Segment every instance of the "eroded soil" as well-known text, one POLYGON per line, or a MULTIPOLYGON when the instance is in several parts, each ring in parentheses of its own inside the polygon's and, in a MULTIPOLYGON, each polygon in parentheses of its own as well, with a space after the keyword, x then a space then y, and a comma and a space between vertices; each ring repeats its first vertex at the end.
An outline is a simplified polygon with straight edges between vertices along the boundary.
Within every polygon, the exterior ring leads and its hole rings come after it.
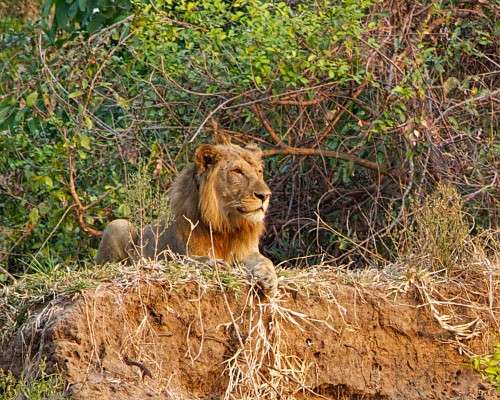
MULTIPOLYGON (((0 354, 0 368, 9 368, 18 373, 27 368, 42 356, 47 358, 50 366, 61 370, 68 383, 68 391, 74 399, 192 399, 222 399, 229 385, 230 370, 227 362, 240 349, 252 341, 251 322, 259 318, 270 332, 279 328, 281 353, 294 358, 302 367, 303 382, 289 378, 290 390, 272 387, 269 393, 290 398, 369 399, 487 399, 496 397, 465 363, 465 358, 458 353, 450 333, 440 328, 425 307, 416 307, 415 295, 410 293, 391 301, 376 291, 362 291, 350 285, 333 282, 330 298, 312 292, 306 295, 291 291, 285 292, 279 303, 281 313, 272 313, 269 308, 250 303, 248 292, 226 292, 226 298, 216 289, 202 290, 196 282, 174 288, 165 284, 137 283, 124 287, 109 283, 88 291, 71 301, 65 300, 42 310, 37 319, 26 325, 0 354), (234 329, 234 321, 240 328, 234 329)), ((262 367, 262 379, 266 382, 276 378, 272 368, 262 367)), ((261 360, 263 364, 276 362, 276 355, 271 352, 261 360)), ((251 353, 242 352, 240 358, 244 360, 251 353)), ((276 339, 275 332, 269 335, 270 342, 276 339)))

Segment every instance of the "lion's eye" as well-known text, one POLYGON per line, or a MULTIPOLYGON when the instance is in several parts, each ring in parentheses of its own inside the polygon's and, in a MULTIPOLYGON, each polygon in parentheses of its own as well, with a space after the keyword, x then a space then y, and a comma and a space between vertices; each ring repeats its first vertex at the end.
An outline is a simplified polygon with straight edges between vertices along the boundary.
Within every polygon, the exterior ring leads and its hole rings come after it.
POLYGON ((235 168, 237 169, 233 169, 232 172, 239 175, 243 175, 243 171, 239 168, 235 168))

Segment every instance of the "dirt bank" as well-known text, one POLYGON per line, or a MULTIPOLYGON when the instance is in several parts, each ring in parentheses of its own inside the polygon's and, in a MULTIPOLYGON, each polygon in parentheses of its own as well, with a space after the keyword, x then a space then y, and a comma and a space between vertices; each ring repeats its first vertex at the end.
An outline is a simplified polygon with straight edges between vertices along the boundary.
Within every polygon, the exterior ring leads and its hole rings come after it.
MULTIPOLYGON (((47 357, 49 366, 59 368, 69 385, 68 391, 74 399, 219 399, 226 395, 231 398, 426 399, 487 399, 496 397, 465 363, 466 358, 459 355, 452 334, 439 326, 426 307, 417 307, 419 295, 411 291, 390 300, 386 293, 375 289, 361 289, 355 285, 332 281, 305 293, 288 287, 277 304, 260 303, 247 289, 222 291, 215 287, 205 287, 195 282, 172 286, 165 282, 132 280, 125 284, 109 283, 83 293, 72 300, 60 300, 40 310, 1 352, 0 367, 20 372, 42 356, 47 357)), ((472 341, 469 346, 481 345, 472 341)))

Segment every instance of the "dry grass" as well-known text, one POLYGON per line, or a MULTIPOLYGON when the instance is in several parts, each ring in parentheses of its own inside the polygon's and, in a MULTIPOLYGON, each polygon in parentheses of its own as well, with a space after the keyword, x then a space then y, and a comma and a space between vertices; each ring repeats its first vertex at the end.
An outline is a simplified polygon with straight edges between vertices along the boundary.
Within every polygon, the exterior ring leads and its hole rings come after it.
POLYGON ((435 191, 421 201, 415 201, 408 212, 403 217, 402 229, 396 235, 394 239, 397 254, 400 259, 412 264, 417 264, 421 267, 434 271, 443 271, 448 274, 455 266, 467 261, 469 254, 472 250, 471 246, 470 226, 469 219, 464 210, 462 198, 453 186, 440 183, 435 191))
MULTIPOLYGON (((27 275, 12 285, 3 287, 0 296, 1 339, 6 339, 16 331, 26 332, 45 329, 44 325, 65 303, 66 299, 101 283, 110 284, 125 299, 128 291, 151 284, 161 285, 171 291, 190 284, 197 288, 198 320, 190 322, 186 337, 187 349, 186 356, 193 364, 198 360, 208 339, 201 311, 201 299, 210 291, 217 291, 222 296, 229 319, 225 331, 231 331, 235 341, 234 350, 225 361, 225 371, 228 378, 224 399, 293 399, 314 392, 307 380, 313 366, 291 354, 284 333, 289 326, 304 330, 322 326, 337 332, 328 322, 328 315, 322 319, 284 307, 281 298, 265 299, 253 289, 241 290, 252 285, 243 267, 225 268, 217 263, 210 265, 170 253, 168 262, 139 260, 132 265, 117 264, 82 270, 60 269, 56 268, 27 275), (234 313, 229 297, 234 292, 244 297, 242 311, 234 313), (191 345, 190 337, 195 324, 201 332, 201 345, 191 345)), ((352 271, 349 266, 321 264, 307 269, 278 269, 280 294, 297 292, 304 296, 318 296, 335 307, 343 318, 348 310, 336 299, 336 283, 351 285, 362 296, 380 296, 396 303, 425 308, 440 327, 452 335, 448 341, 456 346, 457 350, 468 357, 477 356, 469 345, 471 339, 483 339, 485 350, 500 339, 485 332, 500 332, 500 262, 498 233, 489 230, 472 236, 460 196, 452 187, 441 184, 436 192, 415 206, 410 215, 401 215, 404 227, 394 239, 400 258, 381 267, 352 271)), ((162 369, 155 357, 143 351, 137 344, 147 341, 154 343, 156 334, 147 317, 147 305, 143 304, 145 316, 140 324, 122 315, 129 336, 123 347, 154 368, 162 369)), ((161 383, 161 392, 180 399, 184 396, 175 390, 170 381, 161 383)), ((25 360, 27 372, 35 370, 43 355, 39 354, 32 359, 25 360)), ((91 331, 93 327, 90 305, 86 313, 91 331)), ((94 354, 98 361, 99 350, 96 343, 94 354)))
MULTIPOLYGON (((74 289, 77 276, 88 284, 84 287, 95 286, 102 282, 122 292, 124 300, 128 291, 146 285, 160 284, 171 290, 194 283, 198 289, 198 303, 210 291, 216 290, 223 296, 229 318, 226 328, 235 338, 234 352, 225 360, 225 370, 229 381, 223 399, 292 399, 312 393, 313 389, 307 381, 313 366, 291 354, 283 333, 290 325, 300 329, 313 329, 317 326, 326 326, 336 333, 336 329, 328 324, 328 317, 320 319, 284 307, 280 297, 267 302, 254 290, 241 290, 249 284, 246 272, 241 268, 226 270, 216 265, 209 267, 194 260, 178 257, 170 262, 140 262, 129 266, 119 265, 109 266, 107 273, 94 275, 73 271, 54 280, 33 286, 33 281, 26 279, 15 287, 5 288, 0 307, 9 317, 2 334, 12 333, 16 329, 24 332, 27 338, 30 330, 43 330, 45 325, 64 305, 67 298, 78 293, 74 289), (48 301, 52 299, 45 307, 35 313, 24 310, 26 322, 18 323, 19 307, 28 307, 48 301), (241 312, 235 313, 231 306, 229 297, 235 290, 242 299, 243 307, 241 312), (22 301, 15 304, 11 300, 19 295, 22 301)), ((409 293, 418 293, 418 306, 427 308, 439 326, 453 334, 451 341, 466 356, 475 355, 468 345, 470 338, 476 338, 493 329, 499 331, 500 266, 498 257, 486 257, 483 247, 477 247, 475 255, 468 263, 454 266, 453 275, 397 263, 392 264, 383 269, 369 269, 361 271, 350 271, 346 268, 336 268, 323 265, 306 270, 279 269, 280 293, 297 291, 306 296, 318 296, 336 307, 340 315, 345 315, 347 310, 335 298, 336 283, 350 284, 363 296, 378 295, 397 303, 407 303, 409 293)), ((129 337, 123 347, 154 369, 161 368, 154 356, 140 348, 139 343, 155 341, 155 330, 146 316, 138 327, 136 321, 122 315, 129 337)), ((186 339, 189 348, 185 356, 195 363, 209 340, 204 328, 203 317, 200 310, 197 321, 192 322, 201 330, 201 342, 199 346, 190 344, 190 325, 186 339)), ((168 393, 172 398, 185 399, 168 380, 161 384, 160 393, 168 393)), ((26 361, 27 370, 35 371, 41 355, 26 361)), ((88 312, 89 326, 93 326, 90 302, 88 312)), ((485 336, 485 343, 496 340, 485 336)), ((95 358, 99 354, 96 343, 95 358)), ((147 315, 146 301, 143 314, 147 315)))
POLYGON ((479 336, 485 326, 493 326, 500 332, 500 327, 498 298, 500 298, 500 255, 498 251, 500 244, 499 233, 492 230, 479 232, 473 235, 470 219, 465 212, 462 198, 452 185, 440 183, 435 191, 421 201, 414 202, 411 212, 402 215, 402 228, 393 238, 398 257, 397 261, 385 267, 383 272, 392 283, 395 293, 405 292, 414 286, 420 296, 421 306, 428 307, 435 320, 441 327, 454 335, 454 339, 460 350, 470 356, 473 355, 466 343, 470 339, 479 336))

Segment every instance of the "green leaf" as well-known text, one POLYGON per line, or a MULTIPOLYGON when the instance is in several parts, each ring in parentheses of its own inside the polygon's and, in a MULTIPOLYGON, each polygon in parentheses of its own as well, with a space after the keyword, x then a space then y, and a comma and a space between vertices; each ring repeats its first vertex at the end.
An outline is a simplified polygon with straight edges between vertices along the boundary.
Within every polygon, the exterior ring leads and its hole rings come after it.
POLYGON ((85 126, 89 129, 92 129, 94 125, 91 119, 89 118, 91 117, 85 116, 84 119, 85 126))
POLYGON ((130 214, 130 208, 129 206, 125 204, 121 204, 118 208, 116 212, 118 216, 123 217, 128 217, 130 214))
POLYGON ((49 14, 53 1, 51 0, 46 0, 43 4, 41 8, 41 14, 43 17, 47 17, 49 14))
POLYGON ((490 367, 494 367, 498 368, 498 369, 500 373, 500 364, 496 359, 492 358, 491 358, 488 363, 489 368, 490 367))
POLYGON ((339 247, 340 250, 345 250, 349 248, 349 243, 345 238, 341 238, 340 240, 339 247))
POLYGON ((35 103, 38 98, 38 92, 36 91, 34 91, 28 95, 25 100, 27 108, 28 107, 32 107, 35 103))
POLYGON ((81 96, 84 93, 80 90, 76 90, 78 91, 75 91, 69 94, 68 97, 71 99, 81 96))
POLYGON ((56 20, 57 24, 59 27, 64 28, 67 26, 69 19, 67 12, 67 8, 65 4, 60 2, 60 3, 56 5, 56 20))
POLYGON ((84 12, 86 10, 87 4, 87 0, 78 0, 78 4, 80 11, 84 12))
POLYGON ((38 208, 33 208, 30 212, 28 216, 29 221, 30 221, 33 226, 36 226, 39 220, 39 213, 38 208))
POLYGON ((51 177, 49 176, 43 176, 42 179, 45 185, 49 188, 53 188, 53 181, 51 177))
POLYGON ((129 108, 129 104, 128 104, 127 100, 117 94, 115 94, 115 98, 118 105, 122 108, 126 110, 129 108))
POLYGON ((80 135, 79 142, 80 140, 80 145, 87 150, 89 150, 91 149, 90 144, 90 137, 86 135, 80 135))
POLYGON ((8 114, 9 114, 10 108, 8 107, 2 107, 4 108, 0 108, 0 121, 2 121, 2 122, 6 119, 8 114))

